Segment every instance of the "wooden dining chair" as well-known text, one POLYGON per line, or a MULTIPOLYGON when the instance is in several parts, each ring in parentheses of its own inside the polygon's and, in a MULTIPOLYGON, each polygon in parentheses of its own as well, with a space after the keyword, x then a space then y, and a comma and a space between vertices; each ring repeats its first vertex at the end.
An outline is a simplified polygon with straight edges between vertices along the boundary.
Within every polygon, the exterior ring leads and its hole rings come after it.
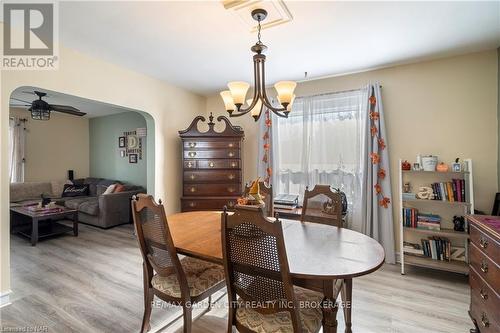
MULTIPOLYGON (((265 207, 264 212, 265 210, 265 215, 269 217, 273 217, 274 215, 273 194, 272 184, 266 185, 266 183, 261 181, 260 183, 259 181, 260 194, 264 197, 265 207)), ((249 195, 249 193, 250 189, 253 183, 251 182, 246 184, 245 183, 244 196, 245 197, 249 195)))
POLYGON ((342 198, 340 193, 332 192, 330 185, 316 185, 311 191, 306 186, 303 203, 301 218, 301 222, 310 222, 326 224, 339 227, 343 227, 342 210, 342 198))
POLYGON ((234 214, 229 216, 225 210, 222 216, 222 237, 223 257, 226 275, 226 282, 229 300, 228 333, 232 331, 234 325, 239 332, 247 333, 254 332, 318 332, 322 324, 322 312, 320 305, 324 297, 321 293, 293 286, 289 270, 281 222, 277 219, 268 219, 261 208, 253 207, 236 206, 234 214))
POLYGON ((133 220, 143 259, 144 300, 145 306, 141 332, 147 332, 150 328, 150 317, 152 309, 152 302, 155 295, 165 302, 183 307, 183 333, 191 333, 192 317, 192 305, 203 300, 208 297, 209 301, 212 294, 225 286, 224 278, 225 276, 223 266, 190 257, 179 259, 170 233, 164 208, 160 201, 157 205, 151 195, 139 194, 133 198, 132 205, 133 220))

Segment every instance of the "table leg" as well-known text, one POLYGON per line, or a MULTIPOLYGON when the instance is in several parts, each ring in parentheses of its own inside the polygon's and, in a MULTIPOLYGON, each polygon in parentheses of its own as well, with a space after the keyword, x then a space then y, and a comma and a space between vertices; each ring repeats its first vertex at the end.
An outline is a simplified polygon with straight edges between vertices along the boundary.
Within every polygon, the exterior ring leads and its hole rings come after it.
POLYGON ((341 297, 343 302, 343 309, 345 324, 345 333, 352 333, 352 320, 351 316, 352 312, 352 279, 344 279, 344 283, 342 287, 341 293, 341 297))
POLYGON ((332 280, 328 280, 323 282, 324 297, 325 295, 324 304, 322 309, 323 313, 323 333, 337 333, 337 320, 336 318, 338 310, 338 307, 336 303, 336 299, 334 299, 334 284, 332 280))
POLYGON ((73 232, 75 237, 79 236, 78 235, 78 214, 76 211, 73 216, 73 232))
POLYGON ((34 218, 32 218, 32 224, 31 241, 31 245, 35 247, 38 239, 38 219, 34 218))

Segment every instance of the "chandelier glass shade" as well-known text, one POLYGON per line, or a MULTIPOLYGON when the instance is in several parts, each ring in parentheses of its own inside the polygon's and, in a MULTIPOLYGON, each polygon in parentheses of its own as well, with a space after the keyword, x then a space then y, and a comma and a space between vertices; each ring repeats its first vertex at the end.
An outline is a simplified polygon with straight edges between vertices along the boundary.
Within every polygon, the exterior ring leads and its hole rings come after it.
POLYGON ((41 99, 41 96, 40 99, 33 102, 31 107, 28 109, 31 113, 31 118, 35 120, 50 120, 50 107, 48 103, 41 99))
POLYGON ((274 86, 277 93, 277 101, 280 106, 274 106, 267 96, 265 78, 265 64, 266 56, 262 53, 268 48, 260 41, 261 33, 261 22, 267 17, 267 12, 263 9, 256 9, 252 11, 252 16, 258 23, 258 40, 256 44, 251 47, 251 51, 255 53, 253 57, 254 67, 254 75, 253 98, 246 101, 246 96, 250 86, 248 83, 241 81, 229 82, 228 85, 229 90, 222 91, 220 94, 224 102, 225 108, 231 118, 241 116, 250 112, 255 121, 259 119, 263 109, 265 107, 280 117, 288 117, 293 102, 295 97, 294 92, 297 83, 290 81, 283 81, 277 82, 274 86))

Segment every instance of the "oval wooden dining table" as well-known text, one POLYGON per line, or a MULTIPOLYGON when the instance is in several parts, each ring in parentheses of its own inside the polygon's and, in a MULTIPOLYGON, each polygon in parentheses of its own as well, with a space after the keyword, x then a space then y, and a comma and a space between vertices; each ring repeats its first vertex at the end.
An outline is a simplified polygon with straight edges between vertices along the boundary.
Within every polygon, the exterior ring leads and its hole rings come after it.
MULTIPOLYGON (((336 296, 341 292, 345 324, 345 333, 352 332, 352 321, 351 317, 352 301, 352 279, 375 271, 381 267, 384 261, 385 254, 382 246, 375 240, 358 232, 343 228, 320 224, 281 219, 282 223, 289 268, 295 285, 321 292, 325 295, 328 304, 334 305, 336 296)), ((173 214, 167 218, 173 241, 178 253, 222 264, 221 219, 221 212, 213 211, 199 211, 173 214)), ((337 328, 337 306, 327 306, 323 308, 325 333, 336 332, 337 328)))

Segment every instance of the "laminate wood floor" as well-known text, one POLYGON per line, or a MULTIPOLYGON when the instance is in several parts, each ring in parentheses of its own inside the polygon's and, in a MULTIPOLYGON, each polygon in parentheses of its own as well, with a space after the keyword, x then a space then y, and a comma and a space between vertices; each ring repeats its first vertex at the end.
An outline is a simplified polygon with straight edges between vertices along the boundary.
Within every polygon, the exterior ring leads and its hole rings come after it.
MULTIPOLYGON (((80 234, 76 238, 71 235, 40 241, 35 248, 25 239, 15 235, 11 236, 12 303, 0 309, 0 328, 17 327, 47 327, 47 332, 138 332, 142 321, 143 303, 141 256, 130 225, 103 230, 80 224, 80 234)), ((466 333, 472 326, 468 316, 469 291, 466 277, 414 268, 409 268, 406 276, 400 276, 399 266, 385 265, 382 269, 370 275, 354 279, 353 302, 353 331, 363 333, 375 332, 408 333, 432 332, 455 333, 466 333)), ((220 333, 226 330, 226 297, 223 296, 208 313, 195 320, 193 333, 220 333)), ((153 308, 152 325, 154 332, 181 332, 182 321, 178 321, 166 328, 160 329, 167 323, 181 314, 181 309, 176 307, 153 308)), ((339 332, 343 332, 344 324, 342 316, 339 310, 339 332)), ((198 309, 195 314, 203 311, 198 309)))

